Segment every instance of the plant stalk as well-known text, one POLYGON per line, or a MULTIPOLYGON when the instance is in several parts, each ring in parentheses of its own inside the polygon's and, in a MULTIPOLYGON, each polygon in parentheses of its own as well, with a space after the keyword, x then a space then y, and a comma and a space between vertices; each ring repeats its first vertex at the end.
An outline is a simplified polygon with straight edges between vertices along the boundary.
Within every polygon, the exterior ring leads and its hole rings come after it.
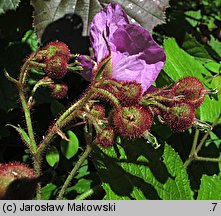
POLYGON ((77 162, 68 176, 61 189, 59 193, 57 198, 58 200, 62 200, 67 188, 68 188, 69 185, 71 181, 79 169, 80 167, 83 163, 90 153, 92 149, 92 146, 91 145, 87 145, 86 149, 77 162))

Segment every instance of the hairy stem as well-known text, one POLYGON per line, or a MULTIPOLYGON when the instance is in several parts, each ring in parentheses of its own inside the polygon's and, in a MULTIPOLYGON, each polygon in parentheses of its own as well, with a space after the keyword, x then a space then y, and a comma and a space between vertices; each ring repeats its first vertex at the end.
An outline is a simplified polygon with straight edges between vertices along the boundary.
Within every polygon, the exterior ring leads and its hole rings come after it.
POLYGON ((65 111, 56 121, 43 140, 39 146, 38 151, 39 155, 43 155, 42 154, 47 147, 51 142, 57 133, 58 130, 60 130, 76 117, 78 113, 83 107, 85 104, 90 98, 92 94, 92 91, 91 91, 86 94, 79 100, 65 111))
POLYGON ((53 79, 52 81, 49 77, 48 80, 44 79, 38 81, 35 85, 31 92, 31 94, 28 101, 28 105, 30 108, 33 101, 34 95, 39 87, 43 86, 47 86, 47 85, 55 83, 53 81, 53 79))
POLYGON ((37 150, 37 147, 35 139, 34 134, 31 118, 30 111, 28 107, 27 101, 26 100, 25 95, 21 88, 19 88, 19 95, 21 102, 22 106, 25 116, 26 123, 29 137, 30 141, 29 143, 29 147, 32 153, 35 154, 37 150))
POLYGON ((36 52, 34 52, 34 54, 33 52, 25 62, 22 67, 21 70, 19 78, 19 82, 22 87, 24 87, 25 83, 28 73, 28 72, 30 68, 30 62, 32 58, 36 55, 36 52))
POLYGON ((105 99, 110 101, 110 103, 111 103, 115 106, 119 106, 120 104, 119 100, 111 93, 108 91, 100 88, 96 88, 96 89, 95 91, 98 96, 105 98, 105 99))
POLYGON ((92 149, 92 146, 91 145, 87 145, 86 149, 77 162, 68 176, 61 189, 59 193, 57 198, 58 200, 62 200, 65 193, 71 181, 77 172, 80 167, 83 163, 90 153, 92 149))
MULTIPOLYGON (((31 152, 34 165, 34 169, 36 173, 37 176, 39 176, 41 172, 41 160, 38 156, 37 151, 37 145, 35 140, 33 128, 31 118, 30 112, 27 101, 26 100, 24 92, 22 91, 22 87, 21 87, 17 89, 19 89, 19 95, 24 113, 29 137, 30 141, 28 144, 28 146, 31 152)), ((38 184, 37 189, 37 199, 41 199, 41 188, 40 184, 38 184)))

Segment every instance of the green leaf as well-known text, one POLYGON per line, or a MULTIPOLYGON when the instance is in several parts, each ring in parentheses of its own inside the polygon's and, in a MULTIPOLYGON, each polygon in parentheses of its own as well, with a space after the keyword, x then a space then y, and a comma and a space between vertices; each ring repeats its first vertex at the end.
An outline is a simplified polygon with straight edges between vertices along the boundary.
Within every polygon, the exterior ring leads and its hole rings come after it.
POLYGON ((218 149, 221 143, 221 138, 219 138, 217 134, 211 131, 210 134, 211 141, 210 139, 209 142, 207 142, 205 146, 207 146, 211 143, 215 143, 215 144, 217 147, 218 149))
MULTIPOLYGON (((198 109, 199 113, 199 117, 202 121, 206 121, 212 124, 217 117, 221 111, 221 105, 220 107, 221 101, 221 95, 219 94, 218 94, 216 99, 214 98, 210 99, 208 95, 205 98, 203 103, 198 109)), ((221 120, 218 121, 221 122, 221 120)))
POLYGON ((59 153, 56 147, 52 146, 47 150, 46 155, 46 160, 51 167, 53 167, 58 163, 60 158, 59 153))
POLYGON ((171 200, 178 199, 182 200, 187 199, 193 199, 193 195, 190 186, 187 173, 179 156, 170 146, 166 144, 162 154, 156 150, 144 140, 125 141, 123 147, 117 144, 117 148, 103 149, 96 149, 95 155, 93 157, 93 161, 103 182, 103 187, 106 192, 105 199, 156 199, 171 200))
POLYGON ((167 58, 164 70, 170 78, 174 81, 176 81, 181 78, 188 76, 194 76, 198 78, 198 79, 202 81, 204 79, 203 78, 202 74, 207 75, 211 75, 202 65, 202 64, 193 57, 180 48, 176 42, 175 39, 169 38, 164 41, 164 47, 166 54, 167 58))
MULTIPOLYGON (((34 8, 34 27, 39 39, 41 38, 43 32, 47 25, 53 22, 58 19, 62 18, 65 14, 70 13, 74 13, 82 17, 83 25, 83 36, 88 35, 90 24, 95 14, 97 14, 104 6, 113 1, 107 0, 93 0, 87 1, 67 0, 63 0, 59 1, 55 0, 41 1, 43 0, 31 0, 31 3, 34 8)), ((165 22, 165 11, 168 6, 169 8, 169 0, 154 1, 124 0, 116 0, 115 2, 120 3, 125 10, 128 15, 132 23, 139 23, 150 31, 157 25, 165 22)))
POLYGON ((211 86, 213 89, 217 89, 218 91, 218 93, 216 94, 220 95, 221 93, 221 84, 220 86, 221 80, 221 76, 219 76, 221 75, 217 76, 212 79, 211 86))
POLYGON ((215 73, 220 73, 221 65, 221 64, 214 61, 210 61, 208 62, 204 65, 208 70, 209 70, 215 73))
POLYGON ((199 190, 197 199, 200 200, 220 200, 221 198, 221 181, 220 177, 216 176, 217 175, 211 176, 203 175, 201 181, 200 189, 199 190))
POLYGON ((221 56, 221 42, 220 44, 219 40, 215 39, 212 35, 211 38, 211 39, 209 43, 209 44, 214 51, 219 55, 220 58, 221 56))
POLYGON ((32 50, 32 51, 36 51, 38 48, 38 44, 39 46, 37 36, 33 30, 28 30, 30 31, 27 31, 22 39, 23 44, 24 43, 26 42, 28 45, 29 43, 29 45, 32 50))
POLYGON ((85 192, 89 190, 91 186, 92 180, 85 179, 81 179, 73 186, 68 188, 67 191, 68 192, 70 192, 74 190, 75 191, 80 194, 85 192))
POLYGON ((186 16, 186 20, 192 25, 190 26, 196 27, 196 26, 199 22, 202 16, 201 15, 201 10, 197 10, 199 11, 187 11, 184 13, 186 16))
POLYGON ((66 137, 71 141, 61 140, 61 151, 66 158, 69 159, 73 157, 78 151, 79 146, 79 142, 77 137, 73 132, 69 130, 67 133, 68 136, 66 137))
POLYGON ((130 198, 126 196, 120 196, 115 193, 111 188, 109 184, 105 183, 103 183, 102 186, 106 193, 105 197, 103 198, 106 200, 130 200, 130 198))
POLYGON ((55 184, 51 183, 50 183, 46 185, 42 188, 42 198, 43 200, 47 200, 51 199, 52 196, 54 192, 57 188, 57 186, 55 184))
POLYGON ((20 2, 20 0, 1 0, 0 3, 0 15, 3 14, 9 10, 16 10, 16 9, 18 6, 20 2))
POLYGON ((182 45, 182 47, 187 53, 196 58, 205 62, 212 61, 212 59, 211 57, 203 45, 198 42, 192 35, 186 33, 184 41, 182 45))
POLYGON ((19 124, 17 128, 16 126, 9 124, 6 125, 12 127, 19 133, 19 134, 24 142, 28 145, 30 144, 30 139, 28 135, 25 130, 20 127, 20 126, 19 124))

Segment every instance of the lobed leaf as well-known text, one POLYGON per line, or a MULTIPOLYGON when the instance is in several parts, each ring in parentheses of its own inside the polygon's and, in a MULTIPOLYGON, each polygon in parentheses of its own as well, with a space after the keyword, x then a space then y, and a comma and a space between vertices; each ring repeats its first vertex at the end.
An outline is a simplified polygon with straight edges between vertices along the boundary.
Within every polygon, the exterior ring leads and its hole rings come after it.
MULTIPOLYGON (((58 19, 62 18, 65 14, 70 13, 74 13, 82 17, 83 23, 83 36, 88 35, 89 29, 90 24, 95 14, 99 12, 102 8, 112 1, 108 0, 49 0, 45 1, 39 0, 31 0, 31 3, 34 8, 34 27, 39 39, 42 37, 43 32, 47 25, 53 22, 58 19)), ((165 22, 165 12, 167 7, 169 7, 169 0, 121 0, 114 1, 120 3, 127 13, 132 23, 137 23, 148 29, 150 31, 156 26, 165 22)))

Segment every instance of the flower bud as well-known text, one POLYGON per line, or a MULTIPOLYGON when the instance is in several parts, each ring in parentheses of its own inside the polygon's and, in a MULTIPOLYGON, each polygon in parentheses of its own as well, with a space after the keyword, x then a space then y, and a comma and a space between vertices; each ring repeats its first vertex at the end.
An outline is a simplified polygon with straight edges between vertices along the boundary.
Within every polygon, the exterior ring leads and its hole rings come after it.
POLYGON ((97 118, 102 119, 105 117, 105 110, 104 106, 103 106, 99 104, 94 104, 91 108, 91 110, 90 111, 93 116, 97 118))
POLYGON ((44 69, 48 76, 49 77, 53 79, 59 79, 63 78, 66 74, 68 70, 68 67, 66 59, 61 55, 58 55, 54 56, 46 61, 46 65, 45 69, 44 69))
POLYGON ((200 106, 204 100, 205 95, 207 92, 202 84, 197 78, 189 76, 187 77, 186 77, 177 81, 174 85, 172 89, 176 96, 179 95, 185 96, 183 97, 185 98, 181 101, 183 101, 192 105, 196 108, 200 106))
POLYGON ((122 107, 118 108, 114 111, 113 118, 115 129, 121 136, 129 138, 137 138, 141 137, 146 130, 149 130, 152 124, 152 118, 150 113, 142 107, 137 105, 138 106, 122 107))
POLYGON ((68 90, 68 86, 64 83, 59 83, 61 84, 50 84, 49 87, 50 88, 52 89, 51 94, 52 97, 57 99, 61 99, 65 97, 67 94, 68 90))
POLYGON ((51 58, 57 55, 63 56, 67 63, 69 60, 71 55, 70 51, 68 47, 65 43, 58 41, 53 41, 55 42, 51 42, 44 47, 39 50, 34 57, 33 61, 42 62, 47 61, 51 58))
MULTIPOLYGON (((70 51, 68 47, 65 43, 58 41, 53 41, 55 42, 51 42, 45 47, 45 51, 46 49, 51 55, 52 57, 55 53, 57 55, 61 55, 65 57, 67 62, 68 61, 69 61, 71 55, 70 51)), ((50 59, 50 56, 49 57, 50 59)))
POLYGON ((102 130, 101 132, 97 134, 96 141, 98 144, 105 148, 108 148, 114 145, 115 143, 115 138, 114 129, 111 127, 107 127, 103 129, 102 130))
POLYGON ((35 193, 36 188, 37 184, 23 184, 24 182, 27 183, 34 179, 35 179, 36 176, 34 170, 23 164, 16 162, 15 163, 1 164, 0 167, 0 199, 17 199, 17 197, 19 197, 23 198, 28 196, 28 197, 32 198, 32 197, 35 193), (26 190, 29 194, 22 194, 25 193, 25 187, 26 189, 29 185, 29 191, 26 190), (11 189, 15 183, 16 185, 15 190, 11 192, 11 189))
POLYGON ((167 111, 165 111, 164 110, 163 115, 164 120, 169 127, 175 132, 183 132, 187 129, 193 124, 195 116, 195 109, 192 105, 185 103, 181 103, 183 102, 175 104, 167 111))
POLYGON ((127 82, 123 83, 123 87, 119 93, 118 93, 117 97, 121 102, 121 104, 126 106, 130 105, 137 104, 138 101, 141 97, 142 93, 142 89, 141 85, 137 83, 132 81, 133 82, 127 82))

